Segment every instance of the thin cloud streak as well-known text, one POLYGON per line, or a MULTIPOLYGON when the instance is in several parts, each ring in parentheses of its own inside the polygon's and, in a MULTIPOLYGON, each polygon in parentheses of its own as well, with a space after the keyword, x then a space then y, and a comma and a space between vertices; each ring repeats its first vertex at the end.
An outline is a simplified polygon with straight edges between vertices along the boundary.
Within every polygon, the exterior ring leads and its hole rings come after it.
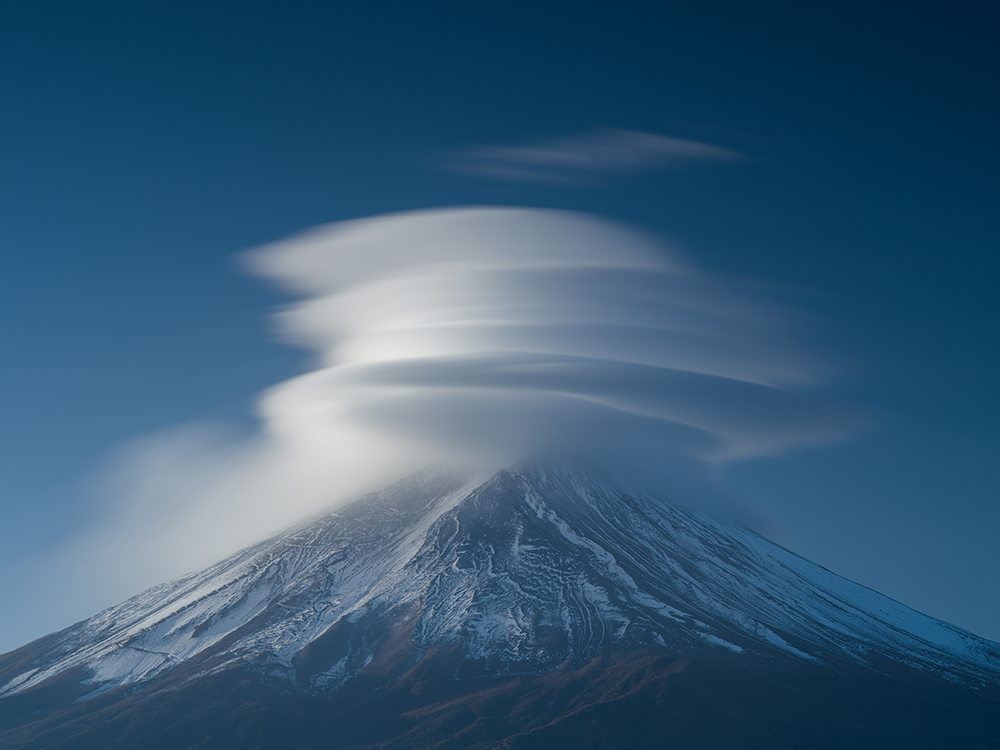
POLYGON ((520 146, 478 146, 451 154, 443 161, 446 168, 486 178, 511 181, 565 184, 593 184, 602 176, 675 168, 688 163, 710 161, 733 161, 745 158, 736 152, 706 143, 632 130, 603 128, 587 133, 520 146))

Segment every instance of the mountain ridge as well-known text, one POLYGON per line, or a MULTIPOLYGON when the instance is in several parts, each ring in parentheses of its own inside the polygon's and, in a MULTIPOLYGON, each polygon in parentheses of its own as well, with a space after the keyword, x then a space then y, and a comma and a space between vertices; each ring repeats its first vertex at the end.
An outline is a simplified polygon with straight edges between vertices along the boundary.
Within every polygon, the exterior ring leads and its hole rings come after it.
POLYGON ((602 653, 658 647, 673 655, 714 651, 792 659, 833 667, 902 664, 969 685, 995 684, 1000 674, 1000 646, 913 610, 834 574, 736 524, 710 520, 656 497, 612 488, 579 471, 521 467, 483 475, 430 469, 245 549, 209 568, 157 586, 97 615, 0 658, 0 700, 83 670, 76 689, 91 697, 119 687, 148 685, 184 664, 192 680, 237 666, 247 667, 308 693, 334 692, 375 663, 396 660, 386 675, 399 677, 429 653, 451 653, 452 677, 539 674, 588 663, 602 653))

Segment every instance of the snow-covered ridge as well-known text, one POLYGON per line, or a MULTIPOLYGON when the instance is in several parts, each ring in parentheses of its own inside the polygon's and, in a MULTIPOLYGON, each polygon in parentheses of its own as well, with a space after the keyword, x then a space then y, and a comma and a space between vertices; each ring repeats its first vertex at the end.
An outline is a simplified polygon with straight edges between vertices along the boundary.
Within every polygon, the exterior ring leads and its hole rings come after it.
POLYGON ((64 631, 31 657, 30 665, 0 687, 0 696, 25 691, 73 668, 85 668, 94 693, 156 677, 181 664, 204 664, 204 673, 244 663, 310 690, 331 690, 361 671, 391 639, 408 638, 410 663, 434 648, 457 653, 456 674, 509 674, 553 670, 568 661, 580 664, 604 650, 656 646, 680 653, 701 649, 781 654, 822 664, 850 663, 877 666, 887 659, 966 682, 997 681, 1000 676, 1000 646, 917 612, 809 562, 742 527, 700 517, 661 500, 615 490, 580 473, 523 469, 475 477, 427 471, 311 522, 253 546, 205 570, 156 587, 64 631))

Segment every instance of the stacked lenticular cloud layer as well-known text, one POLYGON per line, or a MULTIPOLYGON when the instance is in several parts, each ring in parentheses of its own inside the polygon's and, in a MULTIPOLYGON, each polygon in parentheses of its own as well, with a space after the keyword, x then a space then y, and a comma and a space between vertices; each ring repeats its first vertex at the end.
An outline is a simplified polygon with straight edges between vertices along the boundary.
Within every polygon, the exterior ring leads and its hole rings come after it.
POLYGON ((767 454, 840 437, 860 426, 856 413, 792 390, 817 385, 823 368, 796 339, 803 333, 793 311, 752 292, 750 285, 703 272, 679 260, 653 238, 591 216, 546 210, 495 208, 466 208, 408 213, 331 225, 248 254, 251 269, 305 297, 279 316, 286 336, 320 353, 321 367, 274 390, 264 402, 264 414, 275 427, 293 429, 317 420, 342 420, 451 451, 474 452, 513 461, 543 455, 625 456, 652 450, 679 463, 713 461, 767 454))

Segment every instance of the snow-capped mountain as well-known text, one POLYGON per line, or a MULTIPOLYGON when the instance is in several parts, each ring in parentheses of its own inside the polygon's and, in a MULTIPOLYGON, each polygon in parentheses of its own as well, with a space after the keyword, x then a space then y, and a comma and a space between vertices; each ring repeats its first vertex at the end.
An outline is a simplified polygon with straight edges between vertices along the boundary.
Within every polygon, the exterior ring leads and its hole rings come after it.
POLYGON ((811 563, 743 527, 699 516, 656 497, 615 489, 581 472, 530 468, 476 476, 426 471, 244 550, 207 569, 151 589, 123 603, 0 659, 0 699, 72 679, 76 696, 94 696, 126 685, 141 689, 176 671, 187 682, 240 666, 303 693, 328 694, 375 666, 390 680, 433 656, 450 677, 533 675, 585 664, 599 655, 647 648, 675 655, 711 652, 793 660, 837 669, 867 667, 877 673, 893 663, 939 675, 957 683, 980 685, 1000 682, 1000 646, 913 610, 811 563))

